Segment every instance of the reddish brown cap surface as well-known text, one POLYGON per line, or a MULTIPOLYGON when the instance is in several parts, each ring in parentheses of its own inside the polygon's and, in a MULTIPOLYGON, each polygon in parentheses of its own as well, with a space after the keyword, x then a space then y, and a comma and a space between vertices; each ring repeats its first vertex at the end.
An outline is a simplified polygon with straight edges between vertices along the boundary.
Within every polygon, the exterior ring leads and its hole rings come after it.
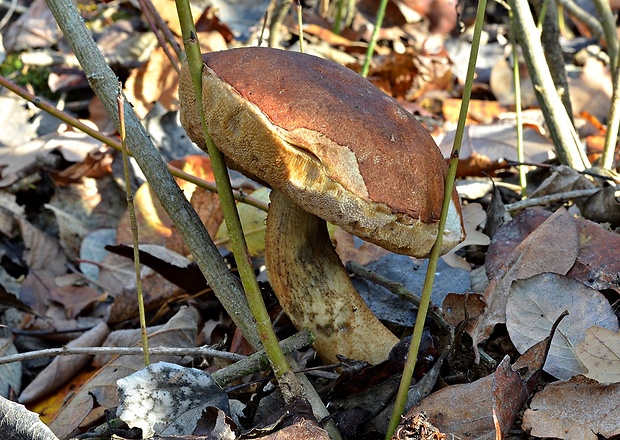
MULTIPOLYGON (((343 227, 347 230, 394 251, 421 256, 429 251, 435 237, 442 204, 446 164, 430 135, 409 112, 358 74, 338 64, 305 54, 265 48, 242 48, 202 55, 206 67, 203 76, 203 103, 210 132, 219 148, 240 167, 285 193, 309 211, 343 227), (422 239, 424 245, 411 245, 422 239), (376 238, 388 234, 391 238, 376 238)), ((183 78, 181 88, 182 120, 192 138, 200 143, 199 123, 192 109, 191 87, 185 87, 183 78)), ((463 238, 458 199, 455 191, 454 200, 445 249, 451 248, 463 238)))

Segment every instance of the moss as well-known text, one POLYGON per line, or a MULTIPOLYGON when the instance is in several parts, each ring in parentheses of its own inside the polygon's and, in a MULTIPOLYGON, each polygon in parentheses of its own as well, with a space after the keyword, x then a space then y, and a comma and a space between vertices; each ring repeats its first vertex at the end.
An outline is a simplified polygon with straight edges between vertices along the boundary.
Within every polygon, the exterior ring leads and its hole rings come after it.
POLYGON ((49 67, 41 67, 25 66, 21 60, 18 54, 9 54, 5 60, 0 66, 0 75, 8 78, 16 84, 23 87, 30 85, 36 94, 49 99, 53 99, 56 95, 49 90, 48 82, 48 78, 51 71, 49 67))

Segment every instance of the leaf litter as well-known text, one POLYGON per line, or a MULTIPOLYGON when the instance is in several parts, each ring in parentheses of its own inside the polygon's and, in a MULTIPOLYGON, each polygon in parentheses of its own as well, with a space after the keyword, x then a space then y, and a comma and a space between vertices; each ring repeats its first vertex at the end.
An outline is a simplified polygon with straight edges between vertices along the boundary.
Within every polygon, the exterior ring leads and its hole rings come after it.
MULTIPOLYGON (((454 340, 442 332, 441 325, 429 320, 416 374, 418 402, 404 419, 400 433, 421 425, 438 438, 449 435, 470 438, 553 437, 575 439, 618 436, 619 424, 612 415, 618 405, 619 353, 617 306, 620 278, 617 195, 612 187, 589 197, 506 213, 502 207, 521 198, 515 183, 514 113, 509 112, 513 93, 505 80, 511 61, 503 58, 503 42, 491 32, 479 66, 474 100, 467 116, 466 141, 458 169, 462 185, 493 174, 499 208, 489 212, 491 185, 480 185, 475 196, 462 186, 468 241, 441 262, 439 280, 431 305, 448 321, 454 340), (570 312, 549 341, 552 323, 566 309, 570 312)), ((120 176, 118 156, 87 136, 52 124, 43 128, 41 112, 8 95, 3 96, 9 129, 0 136, 1 321, 14 332, 2 334, 9 354, 62 344, 84 344, 80 335, 97 334, 87 345, 131 347, 139 343, 133 262, 127 257, 131 235, 122 191, 116 186, 120 176)), ((460 103, 460 50, 468 54, 468 41, 444 36, 457 24, 451 2, 436 0, 416 12, 428 17, 420 22, 407 12, 411 1, 391 1, 368 79, 419 116, 447 152, 460 103)), ((137 174, 135 182, 140 238, 147 309, 153 345, 192 348, 207 342, 246 355, 252 353, 193 265, 187 247, 148 187, 137 174)), ((113 5, 121 18, 112 18, 97 4, 83 13, 108 59, 123 79, 125 92, 166 159, 193 175, 213 181, 208 158, 195 152, 178 123, 177 75, 152 34, 141 25, 139 11, 130 5, 113 5)), ((166 389, 161 363, 143 371, 141 356, 56 358, 45 370, 46 361, 13 363, 1 396, 27 402, 55 432, 36 422, 32 426, 49 436, 64 438, 103 423, 103 410, 118 408, 117 380, 143 374, 155 383, 140 404, 166 389)), ((209 402, 196 391, 212 387, 185 382, 190 397, 175 397, 182 406, 197 400, 191 419, 173 414, 168 431, 138 415, 129 425, 142 427, 143 433, 210 435, 231 439, 247 431, 268 438, 327 438, 320 421, 313 420, 303 403, 286 407, 265 372, 253 371, 235 387, 230 385, 214 408, 202 408, 209 402)), ((387 418, 384 407, 390 405, 404 357, 396 350, 389 364, 375 367, 344 359, 336 368, 322 364, 310 347, 296 353, 300 365, 317 374, 309 377, 331 409, 344 438, 382 438, 387 418)), ((39 68, 42 57, 53 58, 48 84, 54 100, 69 99, 67 111, 114 132, 89 89, 43 1, 22 8, 20 18, 1 31, 7 51, 20 57, 28 67, 15 72, 17 78, 39 68)), ((359 72, 376 7, 360 1, 338 36, 321 9, 302 1, 307 46, 359 72)), ((379 286, 357 274, 355 283, 393 298, 419 295, 424 262, 399 259, 339 231, 331 232, 343 262, 356 260, 392 281, 379 286)), ((535 167, 553 158, 553 151, 538 109, 528 109, 525 141, 532 199, 596 186, 600 183, 563 166, 535 167)), ((604 64, 590 55, 569 85, 576 117, 586 138, 590 159, 601 153, 593 147, 602 136, 611 93, 611 75, 604 64)), ((203 51, 220 50, 245 40, 255 43, 268 2, 239 2, 234 9, 225 0, 195 16, 203 51)), ((214 195, 178 179, 211 235, 226 242, 219 203, 214 195)), ((401 338, 411 331, 411 300, 378 301, 374 312, 386 319, 401 338)), ((257 271, 261 271, 263 211, 243 205, 242 221, 250 226, 251 252, 257 271)), ((165 356, 166 362, 213 372, 228 367, 229 360, 165 356)), ((294 331, 265 283, 265 298, 279 336, 283 339, 294 331)), ((299 29, 292 13, 283 20, 281 41, 295 46, 299 29)), ((168 4, 154 2, 180 43, 178 23, 168 4)), ((250 193, 261 185, 234 180, 237 188, 250 193)), ((3 400, 17 417, 31 417, 23 408, 3 400)), ((170 365, 180 381, 190 372, 170 365)))

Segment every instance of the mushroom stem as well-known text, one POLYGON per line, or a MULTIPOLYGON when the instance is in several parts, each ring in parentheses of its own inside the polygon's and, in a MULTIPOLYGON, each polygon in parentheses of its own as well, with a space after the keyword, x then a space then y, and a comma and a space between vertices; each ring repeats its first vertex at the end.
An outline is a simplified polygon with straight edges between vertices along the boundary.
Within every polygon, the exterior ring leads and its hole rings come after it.
POLYGON ((376 318, 356 291, 330 240, 325 220, 305 211, 279 191, 273 190, 271 194, 271 202, 268 216, 265 242, 266 248, 266 262, 272 287, 284 310, 298 329, 309 329, 316 337, 314 346, 318 354, 328 362, 337 362, 337 354, 353 359, 362 360, 375 364, 385 360, 398 339, 376 318))

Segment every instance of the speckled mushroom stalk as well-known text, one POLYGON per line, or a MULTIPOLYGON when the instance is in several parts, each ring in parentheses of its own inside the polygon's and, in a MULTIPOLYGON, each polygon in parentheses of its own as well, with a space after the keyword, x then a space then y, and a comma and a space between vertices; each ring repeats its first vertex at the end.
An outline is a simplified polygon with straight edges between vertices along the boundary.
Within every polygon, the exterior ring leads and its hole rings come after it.
MULTIPOLYGON (((315 348, 321 357, 333 362, 337 354, 374 363, 384 360, 397 340, 373 315, 354 289, 332 246, 324 226, 324 219, 349 232, 394 252, 420 257, 427 256, 436 239, 447 166, 433 140, 423 127, 395 101, 351 70, 313 56, 267 48, 242 48, 202 55, 204 63, 202 103, 211 137, 233 167, 273 187, 272 202, 267 222, 266 259, 271 284, 284 309, 296 326, 310 329, 317 337, 315 348)), ((200 147, 205 147, 188 72, 183 68, 180 86, 181 120, 189 135, 200 147)), ((449 250, 464 238, 459 200, 454 191, 443 239, 443 251, 449 250)))

